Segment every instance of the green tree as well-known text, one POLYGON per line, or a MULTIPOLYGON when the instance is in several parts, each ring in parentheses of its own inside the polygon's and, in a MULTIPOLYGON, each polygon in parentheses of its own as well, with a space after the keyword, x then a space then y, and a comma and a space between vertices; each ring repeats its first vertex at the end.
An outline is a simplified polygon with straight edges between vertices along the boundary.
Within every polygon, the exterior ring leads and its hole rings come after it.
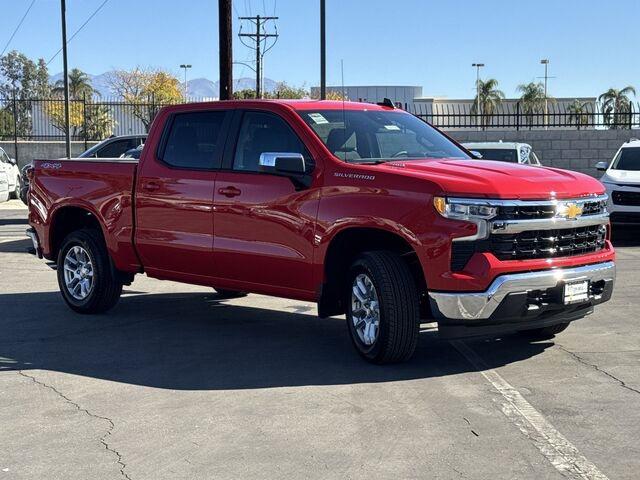
POLYGON ((473 105, 470 112, 475 115, 482 114, 481 121, 482 127, 485 128, 489 120, 495 113, 499 105, 501 104, 505 97, 504 93, 498 89, 498 81, 495 79, 488 79, 484 81, 480 79, 477 84, 477 93, 474 99, 473 105), (480 104, 480 110, 478 113, 478 104, 480 104))
POLYGON ((582 101, 575 99, 567 108, 569 115, 569 122, 571 123, 575 122, 578 130, 580 130, 580 128, 589 124, 591 115, 589 111, 590 101, 582 101))
POLYGON ((601 104, 601 111, 602 109, 604 123, 612 129, 622 129, 630 124, 632 112, 632 107, 630 95, 636 96, 636 92, 634 86, 628 86, 620 90, 612 88, 600 95, 598 100, 601 104))
POLYGON ((0 58, 0 97, 7 100, 11 99, 15 96, 16 100, 15 109, 11 103, 11 113, 15 117, 17 125, 17 134, 23 136, 27 136, 31 134, 32 125, 31 110, 31 101, 37 94, 36 85, 37 87, 38 68, 35 63, 23 54, 14 50, 0 58))
POLYGON ((305 89, 304 85, 300 87, 296 87, 290 86, 285 82, 279 82, 276 87, 276 89, 274 92, 270 92, 265 95, 265 98, 292 99, 300 99, 309 97, 309 92, 305 89))
MULTIPOLYGON (((68 73, 69 87, 69 95, 70 99, 79 100, 85 98, 91 99, 95 92, 90 79, 86 73, 79 69, 74 68, 68 73)), ((55 84, 52 90, 53 93, 59 96, 64 94, 64 79, 60 79, 55 84)))
MULTIPOLYGON (((541 113, 546 114, 549 103, 556 102, 553 98, 545 95, 544 86, 541 82, 531 82, 527 84, 522 84, 517 87, 517 91, 521 93, 520 102, 522 107, 522 111, 526 116, 526 121, 531 129, 535 115, 541 113)), ((546 125, 546 118, 544 118, 545 123, 546 125)))
POLYGON ((44 59, 40 58, 36 67, 35 90, 35 94, 37 98, 48 98, 51 94, 51 86, 49 82, 49 74, 47 65, 44 59))

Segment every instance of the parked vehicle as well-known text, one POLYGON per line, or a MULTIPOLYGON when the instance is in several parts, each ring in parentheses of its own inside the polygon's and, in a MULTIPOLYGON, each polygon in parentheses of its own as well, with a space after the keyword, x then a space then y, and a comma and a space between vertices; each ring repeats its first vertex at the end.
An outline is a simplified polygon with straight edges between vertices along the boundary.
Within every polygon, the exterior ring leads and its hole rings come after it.
POLYGON ((0 169, 4 170, 6 174, 8 182, 8 186, 10 194, 10 198, 18 198, 20 190, 20 172, 15 159, 9 157, 4 150, 0 146, 0 169))
POLYGON ((512 163, 517 163, 535 166, 540 166, 541 164, 537 156, 530 145, 525 143, 501 142, 483 142, 465 143, 462 145, 470 151, 477 152, 486 160, 493 160, 512 163))
POLYGON ((317 302, 320 317, 346 314, 349 334, 358 353, 375 363, 399 362, 413 356, 421 322, 437 321, 441 335, 448 338, 525 331, 536 339, 552 337, 611 297, 615 276, 614 251, 609 238, 604 186, 594 178, 575 172, 511 164, 496 167, 495 162, 472 159, 464 148, 418 118, 389 106, 333 101, 245 101, 182 104, 165 108, 157 115, 140 159, 35 161, 30 192, 29 233, 38 254, 56 262, 59 287, 68 306, 79 313, 100 313, 116 305, 122 290, 140 272, 152 277, 209 286, 229 292, 251 292, 317 302))
POLYGON ((22 202, 26 205, 28 205, 29 178, 28 174, 28 170, 33 167, 32 162, 23 166, 20 172, 21 173, 20 180, 20 191, 19 196, 22 202))
POLYGON ((121 158, 128 158, 139 159, 141 155, 144 145, 144 143, 137 147, 129 150, 124 153, 119 157, 121 158))
MULTIPOLYGON (((117 158, 129 152, 133 152, 133 158, 139 158, 139 152, 137 157, 134 151, 138 148, 142 148, 147 135, 127 135, 125 136, 112 136, 90 148, 81 154, 78 158, 117 158)), ((21 173, 21 186, 19 190, 19 197, 24 203, 28 205, 27 200, 27 196, 29 188, 29 180, 27 172, 32 164, 28 164, 23 167, 21 173)))
POLYGON ((145 142, 147 135, 124 135, 122 136, 112 136, 95 145, 84 152, 78 158, 118 158, 124 153, 141 145, 145 142))
POLYGON ((10 192, 8 179, 7 174, 3 169, 0 169, 0 203, 8 201, 10 196, 10 192))
POLYGON ((611 222, 615 224, 640 224, 640 140, 632 139, 621 146, 611 162, 599 162, 595 167, 604 173, 601 178, 609 197, 608 206, 611 217, 611 222))

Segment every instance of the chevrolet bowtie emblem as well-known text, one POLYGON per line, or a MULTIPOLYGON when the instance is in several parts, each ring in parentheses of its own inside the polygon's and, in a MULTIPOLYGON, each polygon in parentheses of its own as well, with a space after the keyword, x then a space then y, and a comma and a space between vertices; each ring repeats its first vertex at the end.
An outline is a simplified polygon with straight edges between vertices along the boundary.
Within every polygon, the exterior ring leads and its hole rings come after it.
POLYGON ((582 206, 575 203, 569 203, 567 204, 566 205, 566 217, 570 219, 575 219, 581 215, 582 215, 583 211, 583 207, 582 206))

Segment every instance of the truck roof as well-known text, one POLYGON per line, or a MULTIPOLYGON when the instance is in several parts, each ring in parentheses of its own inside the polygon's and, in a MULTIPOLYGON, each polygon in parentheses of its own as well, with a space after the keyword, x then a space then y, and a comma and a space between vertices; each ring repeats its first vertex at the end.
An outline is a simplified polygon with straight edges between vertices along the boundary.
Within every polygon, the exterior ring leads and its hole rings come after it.
POLYGON ((304 99, 303 99, 248 99, 244 100, 228 100, 200 103, 197 105, 212 105, 227 104, 233 107, 250 107, 251 105, 266 104, 274 104, 285 105, 296 110, 315 110, 319 109, 332 110, 366 110, 394 110, 394 108, 371 103, 347 101, 304 99))

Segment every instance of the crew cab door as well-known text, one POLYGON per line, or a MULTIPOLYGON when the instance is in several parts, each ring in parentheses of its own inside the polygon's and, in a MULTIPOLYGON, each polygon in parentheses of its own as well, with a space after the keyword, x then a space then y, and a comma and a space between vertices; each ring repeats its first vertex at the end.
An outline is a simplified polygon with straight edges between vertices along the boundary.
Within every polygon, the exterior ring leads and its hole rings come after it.
POLYGON ((273 169, 260 165, 260 154, 272 152, 300 153, 304 155, 308 173, 314 169, 313 160, 301 140, 283 118, 270 111, 237 111, 234 121, 236 134, 225 155, 225 168, 218 174, 214 195, 214 262, 216 274, 228 288, 246 289, 266 293, 297 296, 313 290, 312 281, 313 237, 318 205, 317 190, 294 184, 289 177, 276 175, 273 169))
POLYGON ((136 224, 135 237, 136 247, 146 271, 152 276, 188 281, 195 283, 206 283, 211 274, 213 239, 213 194, 217 170, 220 166, 231 112, 221 109, 195 110, 191 105, 188 111, 176 111, 167 118, 161 137, 148 145, 158 145, 157 149, 145 152, 138 173, 136 185, 136 224))

